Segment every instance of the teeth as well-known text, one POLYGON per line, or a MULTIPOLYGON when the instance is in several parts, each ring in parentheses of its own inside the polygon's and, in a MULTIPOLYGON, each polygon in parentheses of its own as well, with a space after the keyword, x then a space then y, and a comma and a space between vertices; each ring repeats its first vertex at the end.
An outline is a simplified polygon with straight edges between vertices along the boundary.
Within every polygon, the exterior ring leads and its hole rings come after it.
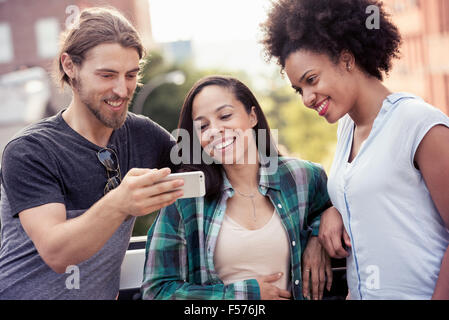
POLYGON ((320 113, 324 108, 327 102, 327 100, 325 100, 317 109, 318 112, 320 113))
POLYGON ((222 143, 217 144, 214 148, 217 149, 221 149, 225 148, 230 145, 234 142, 234 139, 229 139, 231 140, 228 140, 222 143))
POLYGON ((122 100, 112 101, 105 100, 106 103, 114 107, 117 107, 121 105, 122 104, 122 100))

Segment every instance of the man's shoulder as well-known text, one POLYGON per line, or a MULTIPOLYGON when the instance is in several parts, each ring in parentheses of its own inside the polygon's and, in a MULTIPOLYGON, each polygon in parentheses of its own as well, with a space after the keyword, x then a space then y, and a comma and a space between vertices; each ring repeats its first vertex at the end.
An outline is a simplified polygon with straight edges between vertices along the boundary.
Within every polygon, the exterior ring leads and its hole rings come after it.
POLYGON ((138 115, 131 112, 128 112, 127 118, 125 122, 124 129, 132 135, 134 139, 141 140, 144 142, 153 144, 155 143, 164 145, 168 142, 171 147, 175 142, 175 140, 171 134, 167 130, 157 123, 151 119, 147 117, 142 115, 138 115))
POLYGON ((45 148, 45 142, 51 140, 55 140, 61 134, 59 126, 60 122, 57 114, 51 117, 45 118, 27 126, 15 134, 10 140, 5 147, 5 150, 10 149, 14 146, 22 146, 22 148, 28 148, 40 150, 40 149, 45 148))
POLYGON ((125 124, 126 125, 133 129, 142 129, 151 131, 151 130, 155 131, 159 131, 168 133, 169 132, 160 125, 148 117, 143 115, 139 115, 131 112, 128 112, 127 117, 125 124))

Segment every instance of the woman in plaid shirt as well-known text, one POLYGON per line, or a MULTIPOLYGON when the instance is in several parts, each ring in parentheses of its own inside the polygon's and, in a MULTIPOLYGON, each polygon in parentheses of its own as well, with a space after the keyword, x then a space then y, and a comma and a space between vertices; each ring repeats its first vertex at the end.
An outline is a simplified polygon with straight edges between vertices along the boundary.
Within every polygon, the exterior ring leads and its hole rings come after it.
POLYGON ((245 85, 234 78, 215 76, 205 78, 196 83, 187 96, 182 109, 178 128, 188 133, 189 139, 178 144, 182 155, 184 171, 204 171, 206 179, 206 197, 181 200, 163 209, 148 233, 147 250, 142 289, 143 299, 303 299, 321 299, 327 275, 327 289, 331 290, 332 274, 329 257, 317 240, 321 213, 331 206, 326 186, 327 178, 321 166, 306 161, 280 156, 272 140, 267 121, 255 97, 245 85), (195 150, 201 150, 201 155, 195 154, 195 150))

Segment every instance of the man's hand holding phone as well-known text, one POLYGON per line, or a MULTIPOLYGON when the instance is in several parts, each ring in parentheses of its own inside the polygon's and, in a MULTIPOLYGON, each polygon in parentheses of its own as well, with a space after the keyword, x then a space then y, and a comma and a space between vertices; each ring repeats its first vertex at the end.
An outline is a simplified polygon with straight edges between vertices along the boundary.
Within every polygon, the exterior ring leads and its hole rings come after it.
POLYGON ((168 176, 171 172, 169 168, 159 169, 145 169, 133 168, 126 175, 118 187, 107 194, 106 196, 116 203, 118 209, 125 217, 130 216, 143 216, 158 210, 173 203, 184 194, 183 190, 176 190, 184 185, 183 179, 178 179, 162 182, 160 181, 168 176))

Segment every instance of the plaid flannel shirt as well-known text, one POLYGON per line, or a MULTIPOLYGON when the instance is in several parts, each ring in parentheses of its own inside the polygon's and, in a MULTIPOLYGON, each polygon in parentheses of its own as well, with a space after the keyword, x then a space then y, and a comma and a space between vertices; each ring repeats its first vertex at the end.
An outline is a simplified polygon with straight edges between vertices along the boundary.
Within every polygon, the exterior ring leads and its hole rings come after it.
MULTIPOLYGON (((222 299, 255 300, 260 299, 260 291, 256 279, 250 279, 226 285, 221 281, 214 267, 213 259, 215 246, 226 209, 227 199, 234 195, 234 191, 229 181, 224 173, 224 186, 221 198, 208 202, 204 197, 191 199, 181 199, 162 210, 148 233, 142 292, 143 299, 222 299)), ((259 192, 270 199, 280 217, 290 242, 290 282, 293 299, 303 299, 301 273, 301 257, 310 235, 318 236, 321 213, 331 205, 327 190, 327 177, 321 166, 310 162, 291 158, 279 157, 277 170, 271 175, 265 166, 261 165, 259 172, 259 192)))

